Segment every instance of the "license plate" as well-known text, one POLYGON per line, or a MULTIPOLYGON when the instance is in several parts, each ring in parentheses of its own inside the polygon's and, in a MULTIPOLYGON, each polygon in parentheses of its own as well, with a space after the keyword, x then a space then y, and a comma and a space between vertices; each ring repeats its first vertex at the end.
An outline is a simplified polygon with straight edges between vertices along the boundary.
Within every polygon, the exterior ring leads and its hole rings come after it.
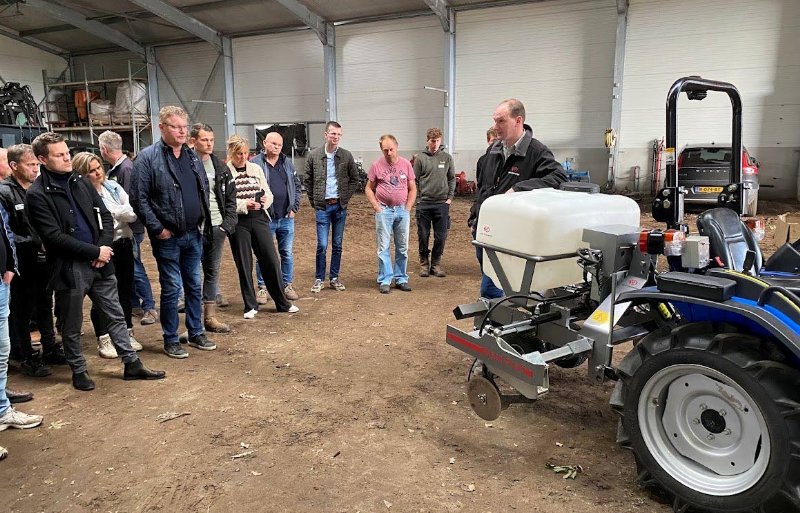
POLYGON ((718 193, 722 192, 723 188, 724 187, 695 187, 694 189, 696 193, 718 193))

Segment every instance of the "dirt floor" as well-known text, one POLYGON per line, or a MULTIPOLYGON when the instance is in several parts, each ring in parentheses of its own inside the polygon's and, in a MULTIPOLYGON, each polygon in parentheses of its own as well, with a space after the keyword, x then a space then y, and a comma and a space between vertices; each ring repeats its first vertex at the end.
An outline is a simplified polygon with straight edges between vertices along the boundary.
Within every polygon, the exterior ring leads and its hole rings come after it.
MULTIPOLYGON (((452 210, 453 225, 446 252, 447 279, 417 277, 415 233, 410 244, 412 293, 394 290, 388 296, 377 293, 373 217, 364 196, 357 196, 351 204, 345 237, 342 278, 349 289, 312 295, 315 243, 313 212, 305 204, 298 218, 295 248, 299 314, 276 314, 270 303, 254 320, 242 320, 242 304, 230 252, 223 261, 222 291, 233 303, 220 316, 234 328, 233 334, 212 336, 219 349, 208 353, 192 349, 188 360, 171 360, 162 353, 159 326, 136 327, 136 336, 145 346, 142 359, 152 367, 167 370, 168 378, 159 382, 124 382, 119 362, 99 359, 89 321, 85 321, 84 348, 98 389, 88 393, 73 390, 68 369, 58 367, 52 376, 34 380, 11 370, 9 387, 34 391, 37 398, 19 409, 46 416, 43 425, 36 430, 2 432, 0 442, 11 454, 0 466, 0 511, 197 512, 258 511, 323 512, 542 512, 655 513, 672 511, 636 484, 632 457, 615 445, 616 418, 607 403, 613 384, 592 386, 583 367, 573 370, 551 369, 551 393, 538 403, 512 405, 498 420, 488 423, 472 413, 465 395, 469 358, 444 342, 453 306, 476 299, 480 276, 466 225, 470 200, 456 200, 452 210), (544 467, 547 462, 584 467, 575 480, 566 480, 544 467), (157 418, 168 411, 186 415, 163 423, 157 418)), ((798 205, 764 204, 768 217, 766 247, 770 253, 774 216, 798 205)), ((146 263, 153 279, 158 275, 148 248, 146 263)))

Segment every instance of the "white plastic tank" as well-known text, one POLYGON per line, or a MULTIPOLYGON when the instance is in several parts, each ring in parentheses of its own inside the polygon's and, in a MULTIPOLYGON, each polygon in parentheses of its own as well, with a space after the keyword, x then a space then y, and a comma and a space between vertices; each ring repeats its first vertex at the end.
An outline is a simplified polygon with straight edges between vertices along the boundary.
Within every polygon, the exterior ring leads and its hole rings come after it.
MULTIPOLYGON (((478 242, 532 256, 548 256, 573 252, 579 248, 589 246, 582 240, 583 228, 615 224, 640 226, 640 209, 635 201, 625 196, 608 194, 565 191, 547 188, 530 191, 495 195, 485 200, 481 207, 475 236, 478 242)), ((577 257, 536 264, 531 290, 540 292, 551 288, 582 282, 582 269, 576 264, 577 257)), ((520 292, 526 260, 497 252, 500 263, 513 289, 520 292)), ((484 250, 483 271, 497 286, 503 288, 484 250)))

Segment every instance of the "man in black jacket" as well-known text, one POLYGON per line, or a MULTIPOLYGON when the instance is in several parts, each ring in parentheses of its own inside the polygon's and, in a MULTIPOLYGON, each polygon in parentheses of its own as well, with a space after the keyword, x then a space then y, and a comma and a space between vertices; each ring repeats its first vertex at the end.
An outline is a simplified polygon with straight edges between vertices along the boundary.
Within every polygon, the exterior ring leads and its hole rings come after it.
POLYGON ((39 164, 30 145, 20 144, 9 147, 8 154, 12 174, 0 183, 0 201, 9 215, 9 225, 14 235, 18 261, 19 274, 15 275, 11 285, 9 328, 13 356, 23 360, 22 369, 28 376, 42 377, 52 374, 48 365, 63 365, 67 363, 63 350, 56 340, 53 323, 52 292, 47 286, 48 272, 41 240, 31 226, 24 207, 27 190, 39 174, 39 164), (35 312, 44 354, 33 351, 31 343, 30 322, 35 312))
POLYGON ((560 163, 556 161, 550 149, 534 137, 532 128, 525 123, 525 107, 518 99, 508 99, 498 105, 493 115, 494 127, 497 132, 497 139, 488 149, 484 159, 481 179, 468 222, 473 231, 477 223, 478 214, 483 201, 490 196, 510 192, 527 191, 540 188, 558 187, 560 183, 567 182, 567 177, 560 163))
POLYGON ((188 358, 188 353, 180 345, 178 332, 179 324, 178 303, 182 284, 185 295, 185 320, 190 345, 203 350, 216 349, 215 344, 206 337, 202 317, 202 293, 200 277, 204 238, 210 238, 212 226, 209 210, 209 184, 203 165, 195 152, 187 146, 188 132, 188 116, 182 108, 175 106, 163 106, 159 112, 161 139, 140 151, 134 163, 131 203, 139 219, 144 223, 149 235, 158 268, 161 287, 160 319, 163 333, 164 351, 170 358, 188 358))
MULTIPOLYGON (((479 163, 477 191, 468 222, 474 236, 476 232, 479 212, 482 204, 488 197, 498 194, 544 188, 558 187, 560 183, 567 182, 567 177, 561 165, 555 159, 550 149, 534 137, 532 128, 525 123, 525 107, 518 99, 506 99, 498 105, 493 115, 494 127, 497 137, 479 163)), ((477 258, 482 261, 481 249, 477 258)), ((483 296, 485 283, 481 283, 483 296)), ((494 287, 496 293, 502 292, 494 287)), ((489 279, 484 277, 484 282, 489 279)))
POLYGON ((219 276, 222 252, 226 238, 234 232, 238 218, 236 211, 236 190, 232 175, 227 165, 221 162, 213 153, 215 137, 212 129, 208 124, 198 123, 191 127, 190 140, 203 165, 209 184, 209 203, 211 230, 211 236, 205 240, 203 251, 202 264, 204 277, 203 288, 204 326, 207 331, 218 333, 230 333, 230 327, 215 318, 216 300, 218 294, 219 276))
POLYGON ((57 306, 63 318, 62 339, 67 360, 73 372, 73 386, 79 390, 93 390, 95 386, 87 371, 86 361, 82 353, 80 337, 83 314, 83 301, 87 293, 108 319, 108 330, 116 349, 124 364, 124 379, 162 379, 166 374, 162 371, 152 371, 144 366, 131 346, 127 328, 119 301, 113 266, 110 262, 112 257, 113 219, 94 187, 79 174, 73 173, 69 150, 63 138, 55 133, 47 132, 38 136, 32 143, 33 151, 42 166, 40 175, 28 190, 25 203, 26 212, 34 229, 43 242, 49 267, 50 285, 55 292, 57 306))

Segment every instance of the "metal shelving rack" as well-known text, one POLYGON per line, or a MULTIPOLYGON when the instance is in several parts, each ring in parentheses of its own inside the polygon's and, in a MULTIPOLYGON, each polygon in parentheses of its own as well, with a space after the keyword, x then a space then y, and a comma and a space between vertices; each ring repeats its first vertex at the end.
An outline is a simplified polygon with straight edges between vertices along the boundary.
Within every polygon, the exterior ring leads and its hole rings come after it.
POLYGON ((88 80, 85 65, 84 67, 84 81, 58 82, 43 73, 45 96, 44 102, 45 110, 44 115, 47 123, 52 131, 73 134, 88 134, 90 143, 97 144, 97 133, 106 130, 132 133, 133 153, 138 153, 143 138, 150 133, 151 126, 150 105, 148 104, 146 112, 134 112, 133 93, 128 115, 110 116, 109 123, 98 123, 92 120, 90 93, 100 91, 105 99, 109 99, 109 88, 127 82, 132 93, 134 81, 149 87, 147 79, 140 76, 148 71, 145 64, 135 69, 128 60, 128 76, 124 78, 106 78, 95 80, 88 80), (76 90, 84 90, 86 95, 87 122, 79 124, 76 106, 73 97, 76 90), (63 91, 63 95, 57 100, 51 100, 51 92, 55 88, 63 91), (53 122, 50 118, 52 113, 67 120, 63 125, 59 122, 53 122))

